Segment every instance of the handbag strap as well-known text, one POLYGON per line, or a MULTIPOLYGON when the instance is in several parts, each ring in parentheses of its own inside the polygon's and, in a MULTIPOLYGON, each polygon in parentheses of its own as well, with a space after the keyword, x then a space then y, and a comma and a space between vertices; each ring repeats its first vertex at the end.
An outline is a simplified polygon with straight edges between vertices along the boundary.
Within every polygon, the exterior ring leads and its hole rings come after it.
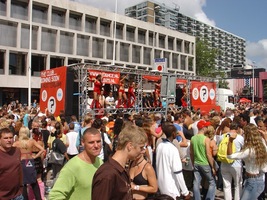
POLYGON ((79 129, 79 145, 81 145, 82 136, 81 133, 81 129, 79 129))
POLYGON ((104 149, 105 142, 104 137, 104 133, 103 132, 99 132, 101 133, 102 141, 102 145, 104 149))

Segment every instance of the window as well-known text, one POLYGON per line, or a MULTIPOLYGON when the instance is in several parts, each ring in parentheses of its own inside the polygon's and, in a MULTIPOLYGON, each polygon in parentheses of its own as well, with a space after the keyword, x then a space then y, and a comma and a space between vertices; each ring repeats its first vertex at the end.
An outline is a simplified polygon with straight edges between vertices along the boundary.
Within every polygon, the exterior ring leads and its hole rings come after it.
POLYGON ((83 56, 88 56, 89 48, 89 36, 79 35, 78 33, 77 38, 77 54, 83 56))
POLYGON ((144 64, 151 65, 151 56, 150 58, 151 54, 151 48, 144 48, 144 56, 143 60, 144 64))
POLYGON ((30 75, 40 77, 40 72, 46 69, 46 57, 41 55, 32 55, 31 68, 32 74, 30 75))
POLYGON ((123 61, 128 62, 129 60, 129 44, 121 43, 120 50, 120 61, 123 61))
POLYGON ((186 70, 186 56, 182 55, 181 56, 181 65, 180 69, 182 70, 186 70))
POLYGON ((168 48, 169 50, 173 50, 174 48, 173 47, 174 45, 173 44, 174 38, 169 37, 168 40, 168 48))
POLYGON ((118 24, 117 22, 116 27, 116 38, 119 39, 123 39, 123 24, 118 24))
POLYGON ((185 41, 184 44, 185 49, 184 53, 188 53, 189 55, 190 51, 190 43, 185 41))
POLYGON ((1 34, 0 41, 0 45, 14 47, 16 47, 17 28, 17 24, 12 23, 10 22, 4 21, 0 21, 0 36, 1 34))
POLYGON ((87 18, 86 16, 85 28, 86 32, 91 33, 92 33, 96 34, 96 30, 97 18, 88 16, 87 18))
POLYGON ((194 58, 193 57, 189 57, 188 60, 188 71, 193 71, 194 68, 193 65, 194 58))
POLYGON ((107 52, 106 53, 107 57, 105 58, 112 60, 113 58, 113 53, 114 49, 113 51, 114 42, 110 40, 108 40, 107 43, 107 52))
POLYGON ((21 53, 10 53, 9 58, 9 75, 26 75, 26 55, 21 53))
POLYGON ((145 37, 146 31, 144 30, 138 30, 138 42, 142 44, 145 44, 145 37))
POLYGON ((47 24, 48 12, 48 8, 45 6, 33 5, 32 19, 34 23, 35 22, 45 24, 47 24))
POLYGON ((141 58, 140 54, 141 48, 140 46, 133 45, 132 48, 132 62, 135 63, 140 63, 140 56, 141 58))
POLYGON ((64 66, 64 58, 56 57, 51 57, 50 60, 50 69, 58 67, 64 66))
POLYGON ((60 34, 60 52, 63 53, 69 54, 73 54, 73 41, 74 33, 70 33, 61 31, 60 34))
POLYGON ((176 51, 181 52, 182 52, 182 40, 177 39, 176 42, 176 51))
MULTIPOLYGON (((21 29, 21 48, 27 48, 28 50, 29 46, 29 40, 30 30, 28 25, 22 24, 21 29)), ((32 27, 32 35, 31 39, 32 43, 31 42, 32 46, 32 49, 37 49, 37 36, 38 28, 40 27, 35 26, 37 27, 32 27)))
POLYGON ((92 53, 93 55, 93 57, 99 58, 103 58, 103 51, 104 47, 103 49, 104 43, 104 39, 97 38, 93 38, 93 42, 92 42, 93 44, 92 45, 94 49, 92 53))
POLYGON ((172 57, 172 69, 178 69, 178 59, 179 55, 175 54, 173 54, 172 57))
POLYGON ((56 30, 46 29, 48 28, 43 28, 42 31, 41 45, 41 49, 44 51, 50 51, 55 52, 56 46, 56 30))
POLYGON ((53 9, 52 12, 52 25, 55 26, 61 27, 65 27, 65 11, 62 11, 53 9))
POLYGON ((68 61, 68 65, 79 63, 81 63, 81 60, 77 59, 72 58, 74 59, 69 58, 68 61))
POLYGON ((0 51, 0 74, 4 74, 5 60, 5 52, 0 51))
POLYGON ((165 48, 165 37, 167 37, 163 35, 159 35, 159 47, 161 48, 165 48))
POLYGON ((81 27, 82 15, 80 14, 74 14, 70 13, 69 22, 69 28, 74 30, 81 31, 81 27))
POLYGON ((126 40, 129 41, 134 42, 135 40, 135 27, 131 27, 127 26, 126 33, 126 40))
POLYGON ((6 0, 0 0, 0 15, 1 15, 5 16, 6 14, 6 0))
POLYGON ((18 1, 11 1, 11 17, 16 18, 22 20, 28 20, 28 4, 27 2, 29 1, 24 2, 18 1))
POLYGON ((101 21, 100 24, 100 33, 101 35, 110 37, 110 23, 112 22, 105 21, 101 21))

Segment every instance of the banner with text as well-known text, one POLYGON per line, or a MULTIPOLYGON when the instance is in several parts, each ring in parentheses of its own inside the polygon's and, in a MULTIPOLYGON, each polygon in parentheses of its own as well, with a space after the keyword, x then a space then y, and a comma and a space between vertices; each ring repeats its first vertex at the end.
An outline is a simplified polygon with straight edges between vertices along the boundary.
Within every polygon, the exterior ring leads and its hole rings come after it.
POLYGON ((53 69, 41 71, 41 76, 40 105, 40 109, 43 113, 47 108, 49 110, 48 111, 56 116, 58 116, 60 112, 60 110, 64 110, 65 108, 65 101, 66 81, 67 67, 63 66, 64 67, 58 67, 53 69))
POLYGON ((101 74, 102 78, 102 83, 105 84, 119 84, 120 82, 120 73, 118 72, 109 72, 105 71, 93 70, 89 69, 91 70, 88 70, 89 74, 89 81, 90 81, 95 78, 96 78, 97 75, 101 74))

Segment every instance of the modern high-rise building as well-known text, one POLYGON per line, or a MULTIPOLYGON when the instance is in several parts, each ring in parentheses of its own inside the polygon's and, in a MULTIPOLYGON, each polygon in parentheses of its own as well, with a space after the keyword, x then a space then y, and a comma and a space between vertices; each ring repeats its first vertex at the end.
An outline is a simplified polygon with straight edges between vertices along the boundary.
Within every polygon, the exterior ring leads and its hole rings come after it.
POLYGON ((190 35, 131 18, 102 10, 75 2, 66 0, 0 0, 0 105, 17 99, 23 103, 27 103, 28 87, 32 88, 31 92, 32 99, 39 99, 40 79, 40 71, 55 68, 61 66, 66 66, 75 63, 92 63, 98 65, 115 65, 138 69, 153 70, 154 58, 167 58, 167 71, 182 74, 195 75, 195 37, 190 35))
POLYGON ((125 9, 125 15, 136 19, 152 23, 157 25, 166 27, 170 29, 185 33, 196 37, 201 39, 205 39, 210 47, 219 49, 220 53, 216 60, 216 66, 220 69, 226 69, 236 64, 245 64, 245 45, 246 41, 242 38, 230 33, 226 31, 199 21, 191 17, 185 15, 179 12, 179 5, 176 5, 172 8, 161 3, 154 1, 145 1, 143 2, 125 9))

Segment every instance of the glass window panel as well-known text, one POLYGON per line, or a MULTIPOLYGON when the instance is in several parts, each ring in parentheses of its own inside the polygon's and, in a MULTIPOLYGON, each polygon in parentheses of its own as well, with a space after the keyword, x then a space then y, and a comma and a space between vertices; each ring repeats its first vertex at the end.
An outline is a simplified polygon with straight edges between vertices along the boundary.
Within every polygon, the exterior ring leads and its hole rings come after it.
POLYGON ((70 14, 69 21, 69 28, 75 30, 80 31, 81 29, 82 16, 80 15, 74 14, 70 14))
POLYGON ((15 1, 11 1, 11 17, 16 18, 22 20, 27 20, 28 18, 28 0, 27 2, 15 1))
POLYGON ((10 22, 4 21, 0 21, 0 45, 14 47, 16 47, 17 27, 17 24, 12 23, 10 22))
POLYGON ((189 71, 193 71, 194 68, 193 65, 194 58, 193 57, 189 57, 188 60, 188 69, 189 71))
POLYGON ((60 34, 60 52, 63 53, 69 54, 73 54, 73 40, 74 34, 72 33, 65 32, 61 31, 60 34))
POLYGON ((52 25, 61 27, 65 27, 65 11, 53 10, 52 11, 52 25))
POLYGON ((92 41, 93 45, 92 43, 93 49, 93 53, 92 51, 93 57, 99 58, 103 58, 103 50, 104 40, 99 38, 93 38, 93 43, 92 41))
POLYGON ((161 51, 159 50, 155 50, 155 58, 161 58, 161 51))
POLYGON ((69 58, 68 61, 68 65, 79 63, 81 63, 81 60, 77 59, 72 58, 74 59, 69 58))
POLYGON ((129 44, 121 43, 120 46, 120 60, 123 61, 128 62, 129 60, 129 44))
POLYGON ((185 49, 185 53, 189 53, 189 51, 190 47, 189 49, 190 43, 185 41, 184 44, 185 49))
POLYGON ((138 30, 138 42, 142 44, 145 44, 145 36, 146 32, 143 30, 138 30))
POLYGON ((64 58, 55 57, 51 57, 50 60, 50 69, 58 67, 64 66, 64 58))
POLYGON ((182 52, 182 40, 177 39, 176 42, 176 51, 181 52, 182 52))
POLYGON ((180 68, 181 70, 185 70, 186 68, 186 56, 182 55, 181 56, 181 67, 180 68))
POLYGON ((94 33, 95 35, 96 31, 97 18, 93 17, 88 17, 90 16, 86 17, 85 27, 85 31, 89 33, 94 33))
POLYGON ((32 76, 35 76, 40 77, 40 72, 46 69, 46 57, 42 55, 32 55, 31 67, 32 71, 32 76))
POLYGON ((132 62, 136 63, 140 63, 140 56, 141 58, 140 54, 141 48, 140 46, 133 45, 132 48, 132 62))
POLYGON ((55 52, 56 46, 56 30, 54 30, 43 28, 42 31, 41 48, 42 50, 46 51, 50 51, 55 52))
POLYGON ((4 74, 4 70, 5 60, 5 52, 1 52, 0 50, 0 74, 4 74))
POLYGON ((131 41, 134 42, 135 40, 135 27, 127 27, 126 34, 127 41, 131 41))
POLYGON ((117 22, 116 27, 116 38, 119 39, 123 39, 123 25, 122 24, 118 24, 117 22))
POLYGON ((165 36, 161 35, 159 37, 159 47, 161 48, 165 48, 165 36))
POLYGON ((167 58, 169 63, 170 60, 169 57, 170 57, 170 53, 168 52, 164 52, 164 58, 167 58))
MULTIPOLYGON (((30 30, 28 25, 22 24, 21 29, 21 48, 29 48, 29 40, 30 30)), ((32 40, 31 38, 32 44, 32 49, 37 49, 37 37, 38 27, 33 27, 32 30, 32 40)))
POLYGON ((101 35, 110 37, 110 23, 112 22, 102 21, 100 23, 100 33, 101 35))
POLYGON ((48 8, 44 6, 44 7, 37 5, 33 5, 32 19, 34 23, 35 22, 45 24, 47 24, 48 14, 48 8))
POLYGON ((89 36, 79 35, 77 35, 77 54, 80 55, 84 56, 88 56, 89 48, 89 36))
POLYGON ((107 50, 106 55, 107 53, 107 59, 108 59, 112 60, 113 58, 113 48, 114 42, 110 40, 108 40, 107 43, 107 50))
POLYGON ((168 38, 168 48, 169 50, 173 50, 174 48, 173 47, 174 45, 173 44, 174 38, 168 38))
POLYGON ((0 0, 0 15, 1 15, 5 16, 6 14, 6 0, 0 0))
POLYGON ((175 54, 173 54, 172 59, 172 68, 174 69, 178 69, 178 59, 179 55, 175 54))
POLYGON ((151 64, 151 60, 150 55, 151 57, 151 50, 153 49, 149 48, 144 48, 144 59, 143 57, 144 64, 150 65, 151 64))
POLYGON ((154 34, 155 33, 150 32, 149 35, 149 44, 150 46, 154 46, 153 42, 154 34))
POLYGON ((26 75, 26 55, 21 53, 10 53, 9 58, 9 75, 26 75))

